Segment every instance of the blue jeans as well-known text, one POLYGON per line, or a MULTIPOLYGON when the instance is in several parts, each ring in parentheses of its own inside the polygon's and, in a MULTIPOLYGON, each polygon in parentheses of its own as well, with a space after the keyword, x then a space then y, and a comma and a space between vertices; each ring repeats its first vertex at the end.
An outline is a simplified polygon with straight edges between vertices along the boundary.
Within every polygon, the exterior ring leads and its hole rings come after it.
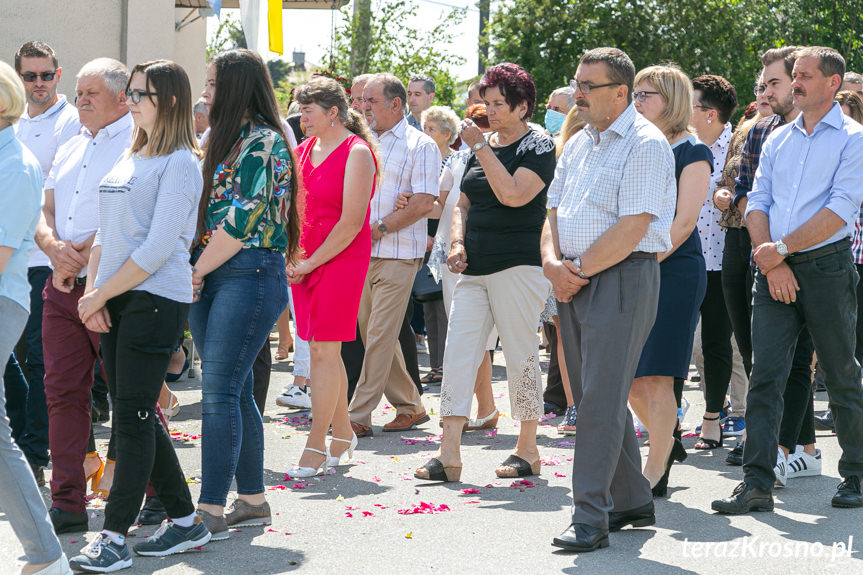
POLYGON ((261 416, 254 402, 252 366, 272 327, 287 305, 287 283, 284 257, 277 252, 255 248, 242 250, 221 266, 206 276, 200 300, 191 306, 189 321, 191 331, 202 360, 202 486, 199 503, 225 506, 232 479, 236 477, 238 494, 255 494, 264 492, 263 473, 263 425, 261 416))

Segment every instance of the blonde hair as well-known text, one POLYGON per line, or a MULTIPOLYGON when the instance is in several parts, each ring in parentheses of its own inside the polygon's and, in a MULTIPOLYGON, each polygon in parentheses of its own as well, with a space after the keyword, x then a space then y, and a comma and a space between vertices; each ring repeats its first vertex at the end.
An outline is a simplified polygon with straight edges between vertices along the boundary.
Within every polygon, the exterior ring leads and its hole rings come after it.
POLYGON ((635 86, 644 81, 649 83, 658 93, 665 103, 665 108, 656 120, 656 124, 663 130, 667 137, 672 137, 687 130, 691 121, 693 89, 691 80, 681 69, 673 65, 664 65, 662 66, 651 66, 638 72, 635 78, 635 86))
POLYGON ((567 114, 562 125, 559 135, 556 141, 556 155, 560 156, 567 141, 584 128, 588 123, 579 117, 577 107, 573 106, 567 114))
POLYGON ((450 133, 449 144, 452 145, 458 137, 458 131, 459 118, 451 108, 446 106, 432 106, 421 113, 421 122, 424 128, 427 121, 432 121, 438 124, 439 129, 450 133))
POLYGON ((16 123, 24 112, 26 104, 26 93, 22 82, 13 68, 4 62, 0 61, 0 115, 0 121, 12 125, 16 123))

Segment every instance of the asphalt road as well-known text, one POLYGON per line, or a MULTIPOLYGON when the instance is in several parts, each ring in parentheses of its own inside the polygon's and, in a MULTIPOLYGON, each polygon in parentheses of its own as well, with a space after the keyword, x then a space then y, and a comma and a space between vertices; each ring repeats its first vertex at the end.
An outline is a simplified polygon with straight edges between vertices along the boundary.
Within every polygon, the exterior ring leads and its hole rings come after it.
MULTIPOLYGON (((863 510, 833 509, 829 503, 839 481, 837 466, 840 451, 835 435, 818 432, 818 442, 824 462, 822 476, 790 480, 787 489, 775 491, 776 511, 737 517, 719 516, 710 511, 711 499, 729 494, 742 477, 742 468, 726 466, 724 459, 734 440, 714 452, 693 451, 694 437, 683 439, 690 457, 672 470, 668 499, 656 499, 657 526, 611 534, 611 547, 593 553, 576 555, 555 551, 550 541, 569 524, 573 440, 556 433, 557 418, 541 422, 539 442, 545 464, 541 475, 522 485, 496 478, 493 471, 514 447, 518 431, 511 418, 501 417, 497 432, 470 432, 464 438, 462 483, 438 484, 416 481, 411 472, 435 451, 440 431, 438 424, 439 387, 432 387, 423 397, 432 422, 407 433, 380 433, 380 427, 395 415, 384 402, 374 414, 375 437, 361 439, 352 465, 327 476, 304 481, 286 481, 284 474, 299 458, 310 425, 301 412, 275 406, 275 397, 292 379, 290 362, 275 364, 265 417, 265 481, 275 524, 232 532, 229 540, 210 543, 200 550, 165 558, 135 558, 134 567, 123 573, 273 575, 281 573, 419 574, 602 573, 674 574, 693 573, 863 573, 863 510)), ((200 379, 184 378, 173 386, 184 406, 170 427, 177 435, 176 447, 196 499, 200 489, 200 379)), ((22 549, 4 516, 0 512, 0 574, 17 573, 23 561, 22 549)), ((502 354, 497 354, 494 388, 501 413, 510 413, 502 354)), ((692 404, 684 423, 688 428, 698 424, 705 404, 696 384, 687 385, 686 396, 692 404)), ((67 555, 75 555, 95 533, 65 534, 60 538, 67 555)), ((91 502, 90 529, 102 528, 103 503, 91 502)), ((130 532, 130 543, 153 532, 155 527, 142 527, 130 532)), ((108 427, 99 426, 98 441, 103 452, 107 445, 108 427)), ((825 406, 826 394, 819 393, 817 408, 825 406)))

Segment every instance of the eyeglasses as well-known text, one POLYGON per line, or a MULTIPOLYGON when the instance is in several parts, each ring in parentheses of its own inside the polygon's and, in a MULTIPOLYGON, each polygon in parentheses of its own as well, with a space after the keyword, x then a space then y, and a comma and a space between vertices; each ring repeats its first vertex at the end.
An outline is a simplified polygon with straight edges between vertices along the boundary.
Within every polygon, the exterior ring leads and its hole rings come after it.
POLYGON ((159 95, 155 92, 149 92, 136 89, 134 90, 126 90, 125 95, 128 100, 135 104, 139 104, 144 96, 155 96, 159 95))
POLYGON ((41 78, 42 81, 48 82, 54 80, 56 74, 56 70, 51 72, 44 72, 40 73, 26 72, 20 73, 20 76, 24 82, 33 83, 37 78, 41 78))
POLYGON ((754 85, 753 86, 753 92, 755 96, 757 96, 763 94, 766 90, 766 85, 762 84, 756 84, 754 85))
POLYGON ((618 86, 623 84, 618 82, 613 82, 602 84, 596 85, 588 83, 580 82, 574 79, 569 82, 570 87, 575 91, 580 91, 584 95, 588 95, 591 91, 595 89, 613 86, 618 86))
POLYGON ((644 102, 648 95, 657 95, 660 93, 656 91, 638 91, 633 93, 633 98, 639 102, 644 102))
POLYGON ((714 110, 715 108, 708 106, 707 106, 700 104, 693 104, 693 109, 699 109, 703 111, 707 111, 714 110))

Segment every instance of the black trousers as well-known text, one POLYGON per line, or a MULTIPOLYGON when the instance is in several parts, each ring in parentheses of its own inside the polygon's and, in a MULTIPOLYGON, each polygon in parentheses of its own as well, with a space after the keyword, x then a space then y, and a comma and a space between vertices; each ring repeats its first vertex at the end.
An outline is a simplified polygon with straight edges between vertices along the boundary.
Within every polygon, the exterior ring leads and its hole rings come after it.
POLYGON ((544 323, 542 327, 549 346, 550 354, 550 361, 545 390, 543 396, 543 401, 554 404, 560 407, 567 406, 568 403, 563 385, 557 349, 557 340, 559 335, 555 326, 553 323, 544 323))
POLYGON ((863 389, 860 384, 860 367, 854 357, 857 303, 856 296, 858 277, 850 251, 850 242, 844 240, 822 248, 787 258, 800 288, 795 303, 787 304, 771 299, 767 278, 760 274, 756 277, 752 325, 754 360, 746 411, 747 439, 743 456, 745 482, 761 489, 772 490, 780 424, 783 411, 783 395, 790 372, 799 336, 807 326, 822 366, 842 454, 838 466, 840 476, 863 475, 863 389))
POLYGON ((746 228, 727 228, 722 264, 721 283, 726 309, 747 376, 752 372, 752 340, 751 323, 753 272, 750 263, 751 247, 750 236, 746 228))
POLYGON ((125 535, 137 517, 149 479, 156 490, 170 517, 183 517, 192 514, 195 509, 187 484, 169 435, 156 416, 155 410, 161 388, 176 341, 178 331, 186 324, 190 306, 143 291, 129 291, 110 300, 107 305, 112 325, 110 332, 101 336, 101 347, 108 383, 114 403, 113 432, 117 453, 115 476, 105 513, 104 529, 125 535))
POLYGON ((707 271, 707 289, 701 306, 702 336, 702 350, 704 361, 704 392, 707 412, 719 412, 724 406, 732 371, 732 351, 731 340, 732 326, 726 306, 722 284, 722 271, 707 271))
MULTIPOLYGON (((857 315, 856 334, 855 357, 860 364, 863 365, 863 281, 858 282, 856 291, 857 297, 857 315)), ((855 264, 856 269, 860 277, 863 278, 863 264, 855 264)))
POLYGON ((799 335, 792 360, 791 368, 783 395, 783 413, 779 433, 779 445, 784 447, 793 452, 796 445, 807 445, 815 442, 812 373, 811 365, 814 351, 814 346, 808 329, 804 328, 799 335))

